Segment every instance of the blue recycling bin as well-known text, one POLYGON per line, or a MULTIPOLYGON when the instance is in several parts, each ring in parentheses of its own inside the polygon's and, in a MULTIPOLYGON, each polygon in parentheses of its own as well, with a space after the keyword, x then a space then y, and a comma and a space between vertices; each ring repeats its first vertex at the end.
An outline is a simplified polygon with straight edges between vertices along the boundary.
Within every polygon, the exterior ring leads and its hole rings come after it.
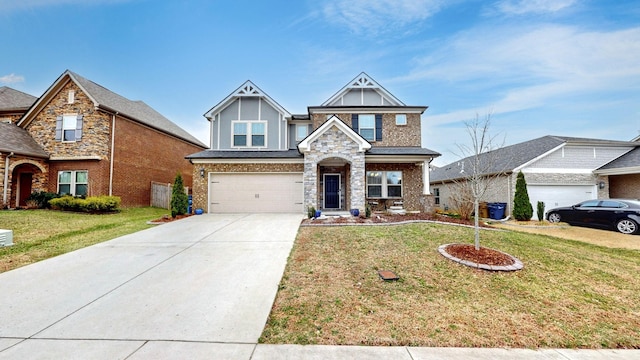
POLYGON ((503 219, 505 215, 506 203, 500 203, 494 202, 496 203, 488 203, 489 216, 490 218, 495 220, 499 220, 503 219))
POLYGON ((192 213, 192 195, 188 195, 188 209, 187 213, 190 214, 192 213))

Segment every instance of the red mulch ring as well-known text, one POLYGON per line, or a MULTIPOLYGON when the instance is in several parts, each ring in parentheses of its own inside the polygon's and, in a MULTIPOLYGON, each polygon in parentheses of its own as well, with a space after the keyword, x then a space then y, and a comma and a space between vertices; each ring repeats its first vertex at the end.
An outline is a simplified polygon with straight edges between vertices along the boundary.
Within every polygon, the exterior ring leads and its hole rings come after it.
POLYGON ((478 250, 476 250, 474 245, 468 244, 450 244, 445 249, 448 254, 459 259, 473 262, 479 264, 484 264, 494 266, 506 266, 513 265, 515 262, 512 257, 499 251, 482 247, 478 250))
POLYGON ((173 218, 169 215, 165 215, 158 219, 157 219, 150 221, 153 223, 164 223, 171 222, 173 221, 182 219, 193 215, 189 214, 184 214, 182 215, 178 215, 174 218, 173 218))

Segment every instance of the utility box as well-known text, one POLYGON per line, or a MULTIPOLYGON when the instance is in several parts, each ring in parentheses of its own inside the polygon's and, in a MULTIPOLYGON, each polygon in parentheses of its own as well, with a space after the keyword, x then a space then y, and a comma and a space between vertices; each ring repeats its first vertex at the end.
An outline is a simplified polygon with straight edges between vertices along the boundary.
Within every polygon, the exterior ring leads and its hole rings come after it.
POLYGON ((12 230, 8 230, 0 229, 0 247, 9 246, 13 245, 13 234, 12 230))

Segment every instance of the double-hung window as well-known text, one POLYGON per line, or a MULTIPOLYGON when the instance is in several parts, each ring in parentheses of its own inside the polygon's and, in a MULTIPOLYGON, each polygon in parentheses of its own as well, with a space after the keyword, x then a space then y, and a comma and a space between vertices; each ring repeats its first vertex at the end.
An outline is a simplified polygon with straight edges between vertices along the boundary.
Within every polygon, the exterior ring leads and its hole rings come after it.
POLYGON ((402 198, 402 171, 369 171, 366 173, 367 185, 367 197, 372 198, 402 198))
POLYGON ((360 135, 369 141, 375 141, 375 120, 374 115, 359 115, 359 127, 358 131, 360 135))
POLYGON ((233 134, 232 139, 234 147, 266 147, 266 122, 260 121, 238 121, 233 123, 233 134))
POLYGON ((66 194, 74 196, 86 196, 88 192, 88 171, 60 171, 58 174, 58 194, 66 194))
POLYGON ((364 138, 368 141, 382 141, 382 135, 383 133, 382 128, 383 122, 383 118, 382 114, 352 114, 352 129, 360 134, 364 138))
POLYGON ((80 141, 82 137, 83 119, 83 115, 63 115, 56 118, 56 125, 55 140, 58 141, 69 142, 80 141))

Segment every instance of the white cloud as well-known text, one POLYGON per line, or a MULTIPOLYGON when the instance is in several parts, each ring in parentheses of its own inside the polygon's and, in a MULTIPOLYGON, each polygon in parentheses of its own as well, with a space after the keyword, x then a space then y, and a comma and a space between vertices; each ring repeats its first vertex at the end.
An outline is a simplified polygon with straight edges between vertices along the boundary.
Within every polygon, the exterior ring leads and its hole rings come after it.
POLYGON ((19 75, 16 75, 13 73, 0 77, 0 83, 9 84, 24 82, 24 77, 19 75))
MULTIPOLYGON (((582 31, 574 27, 551 26, 541 26, 518 32, 513 29, 476 29, 459 35, 417 62, 417 66, 409 75, 393 80, 397 82, 411 81, 455 83, 471 92, 477 92, 480 98, 492 98, 489 103, 481 105, 482 108, 491 108, 497 113, 516 111, 533 108, 559 97, 590 93, 639 90, 640 79, 640 27, 617 31, 607 32, 582 31)), ((438 120, 446 123, 458 116, 475 114, 478 110, 474 107, 439 116, 438 120)))
POLYGON ((328 2, 323 8, 323 15, 330 22, 345 26, 356 33, 373 36, 391 31, 400 32, 409 25, 427 19, 439 11, 447 2, 443 0, 378 0, 374 1, 366 0, 334 0, 328 2))
POLYGON ((554 13, 570 7, 575 4, 577 0, 503 0, 496 3, 496 7, 500 12, 510 15, 539 14, 548 13, 554 13))

